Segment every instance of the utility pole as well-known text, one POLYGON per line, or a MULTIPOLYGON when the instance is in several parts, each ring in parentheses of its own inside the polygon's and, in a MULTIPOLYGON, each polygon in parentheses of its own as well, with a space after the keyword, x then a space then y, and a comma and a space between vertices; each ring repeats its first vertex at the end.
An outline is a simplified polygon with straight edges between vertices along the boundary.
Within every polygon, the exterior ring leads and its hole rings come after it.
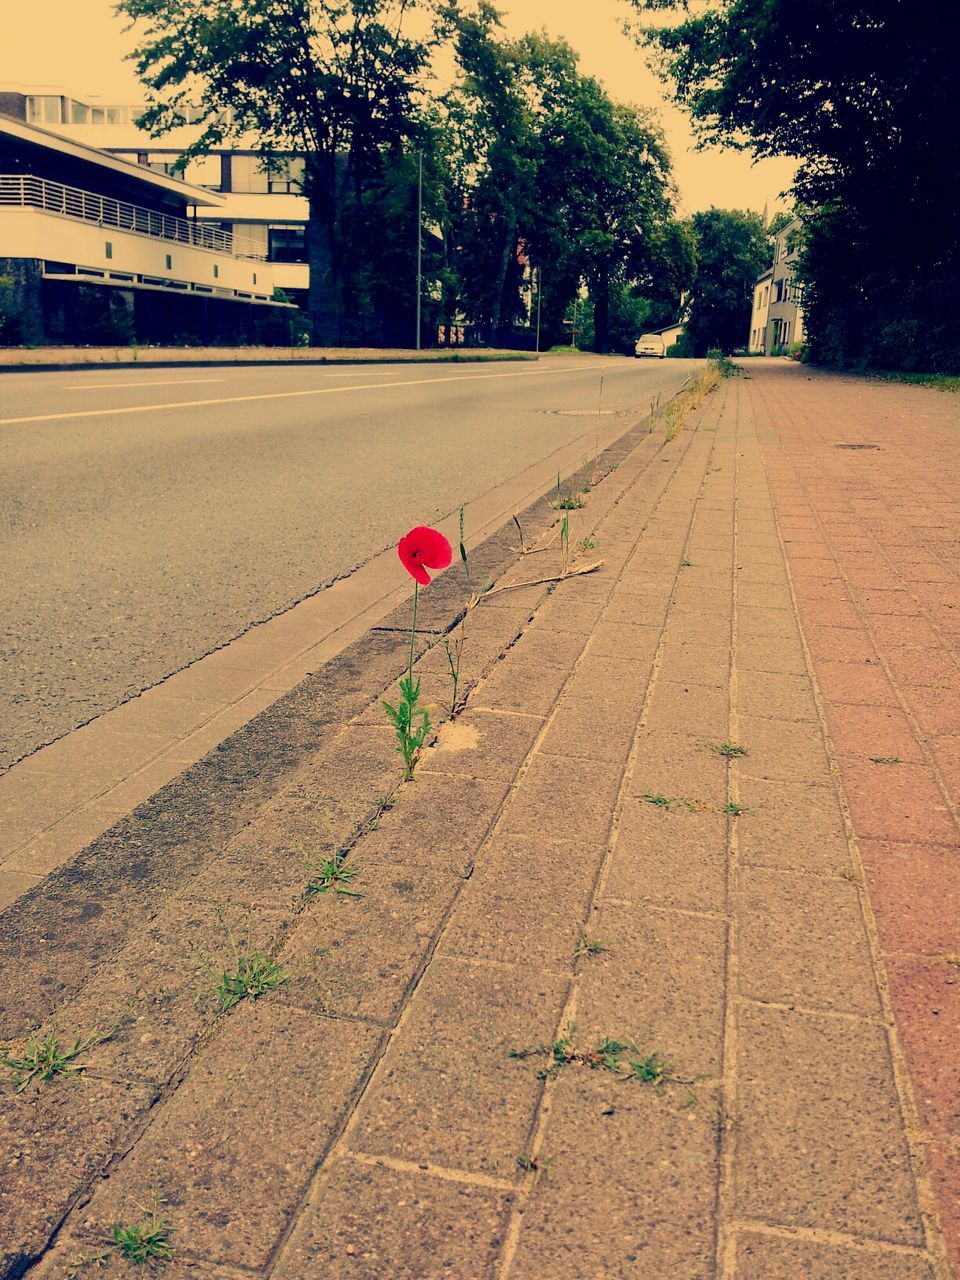
POLYGON ((416 350, 421 351, 421 306, 422 284, 422 205, 423 183, 423 153, 421 149, 418 156, 418 194, 417 217, 417 274, 416 297, 416 350))
POLYGON ((536 332, 536 342, 535 351, 539 355, 540 347, 541 309, 542 283, 542 266, 538 266, 537 271, 537 309, 536 332))

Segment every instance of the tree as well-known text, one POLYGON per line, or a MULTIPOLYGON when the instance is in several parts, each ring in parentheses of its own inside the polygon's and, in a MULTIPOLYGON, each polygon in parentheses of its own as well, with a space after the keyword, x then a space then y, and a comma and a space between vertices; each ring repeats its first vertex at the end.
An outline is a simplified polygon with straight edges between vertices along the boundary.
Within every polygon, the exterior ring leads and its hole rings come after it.
POLYGON ((673 84, 675 99, 689 110, 702 143, 722 143, 752 150, 757 155, 796 155, 801 161, 795 188, 806 230, 801 269, 805 280, 805 310, 813 352, 840 363, 960 369, 960 312, 939 302, 960 289, 960 87, 956 71, 960 49, 960 27, 937 6, 909 5, 902 0, 708 0, 693 13, 682 0, 631 0, 642 16, 639 37, 657 54, 662 75, 673 84), (681 19, 666 26, 656 22, 665 12, 681 19))
POLYGON ((245 0, 242 5, 229 0, 121 0, 117 9, 145 27, 134 56, 138 73, 148 89, 148 107, 140 122, 158 135, 187 122, 186 109, 199 114, 200 134, 183 158, 201 154, 229 139, 248 138, 265 157, 272 152, 297 152, 305 155, 304 193, 309 203, 307 250, 310 267, 310 313, 313 342, 336 345, 349 337, 351 280, 355 265, 363 265, 367 246, 353 234, 370 190, 383 180, 385 164, 418 136, 418 113, 426 70, 434 47, 449 34, 452 12, 434 0, 245 0), (404 31, 416 13, 427 28, 425 35, 413 36, 404 31))
POLYGON ((697 245, 697 273, 687 331, 695 356, 704 356, 709 349, 718 348, 727 353, 744 343, 749 327, 753 289, 756 278, 769 264, 769 240, 760 217, 753 212, 713 209, 693 215, 691 222, 697 245))

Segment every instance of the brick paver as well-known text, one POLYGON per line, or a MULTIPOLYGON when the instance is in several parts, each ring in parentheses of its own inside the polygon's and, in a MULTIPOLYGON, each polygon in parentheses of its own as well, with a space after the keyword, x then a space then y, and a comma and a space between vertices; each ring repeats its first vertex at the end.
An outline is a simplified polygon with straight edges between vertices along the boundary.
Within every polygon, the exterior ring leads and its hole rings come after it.
MULTIPOLYGON (((607 1280, 950 1280, 946 1245, 957 1250, 959 969, 945 957, 960 948, 956 807, 959 732, 945 695, 959 689, 953 621, 958 496, 945 463, 957 411, 930 393, 816 375, 783 363, 756 361, 712 395, 673 441, 651 434, 590 497, 575 534, 590 533, 606 563, 599 574, 495 597, 522 634, 497 657, 395 803, 356 839, 364 759, 378 788, 388 762, 373 706, 345 731, 340 798, 330 786, 336 758, 321 752, 194 879, 184 883, 110 959, 82 957, 82 983, 62 978, 57 1017, 70 1033, 115 1010, 126 1018, 115 1037, 91 1051, 89 1078, 2 1103, 15 1192, 35 1186, 31 1213, 4 1210, 24 1256, 44 1258, 26 1274, 59 1278, 160 1189, 179 1254, 170 1276, 434 1280, 607 1280), (190 957, 216 935, 215 909, 287 966, 288 983, 224 1016, 198 998, 190 957), (328 848, 349 821, 362 898, 297 899, 299 867, 284 856, 294 836, 328 848), (835 444, 880 443, 881 450, 834 450, 835 444), (660 1084, 641 1077, 666 1063, 660 1084)), ((525 582, 550 563, 547 554, 522 560, 505 578, 525 582)), ((34 963, 23 978, 39 1010, 48 974, 34 963)), ((483 604, 467 630, 484 650, 483 604)), ((442 671, 436 651, 420 660, 427 680, 442 671)))

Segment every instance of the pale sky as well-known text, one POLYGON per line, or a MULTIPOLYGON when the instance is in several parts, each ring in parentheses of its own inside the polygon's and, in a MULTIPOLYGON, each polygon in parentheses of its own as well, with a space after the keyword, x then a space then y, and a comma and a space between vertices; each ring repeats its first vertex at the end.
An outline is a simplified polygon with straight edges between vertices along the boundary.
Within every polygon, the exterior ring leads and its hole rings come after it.
MULTIPOLYGON (((785 203, 778 198, 792 180, 794 163, 778 159, 753 164, 747 155, 723 148, 696 153, 686 116, 664 101, 662 85, 645 65, 644 55, 623 32, 623 22, 634 12, 625 0, 496 0, 504 14, 504 31, 512 37, 543 28, 552 36, 565 39, 580 55, 580 70, 603 81, 613 98, 656 108, 665 129, 684 214, 712 206, 761 210, 768 204, 770 215, 785 203)), ((46 0, 35 9, 20 3, 4 16, 0 60, 0 83, 48 84, 109 102, 138 102, 142 95, 131 65, 123 59, 132 46, 132 35, 124 33, 125 21, 114 16, 112 0, 46 0)))

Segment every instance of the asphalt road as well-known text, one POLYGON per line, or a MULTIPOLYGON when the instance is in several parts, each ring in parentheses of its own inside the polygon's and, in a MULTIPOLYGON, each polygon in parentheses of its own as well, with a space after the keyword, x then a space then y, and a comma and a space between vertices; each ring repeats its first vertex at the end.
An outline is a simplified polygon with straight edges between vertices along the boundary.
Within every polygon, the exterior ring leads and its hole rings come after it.
POLYGON ((0 719, 4 727, 0 769, 113 707, 359 566, 415 524, 432 522, 584 434, 584 415, 597 410, 602 367, 604 411, 616 410, 625 430, 649 410, 651 397, 675 392, 696 363, 553 356, 534 363, 328 367, 119 369, 0 375, 0 507, 3 535, 0 719))

